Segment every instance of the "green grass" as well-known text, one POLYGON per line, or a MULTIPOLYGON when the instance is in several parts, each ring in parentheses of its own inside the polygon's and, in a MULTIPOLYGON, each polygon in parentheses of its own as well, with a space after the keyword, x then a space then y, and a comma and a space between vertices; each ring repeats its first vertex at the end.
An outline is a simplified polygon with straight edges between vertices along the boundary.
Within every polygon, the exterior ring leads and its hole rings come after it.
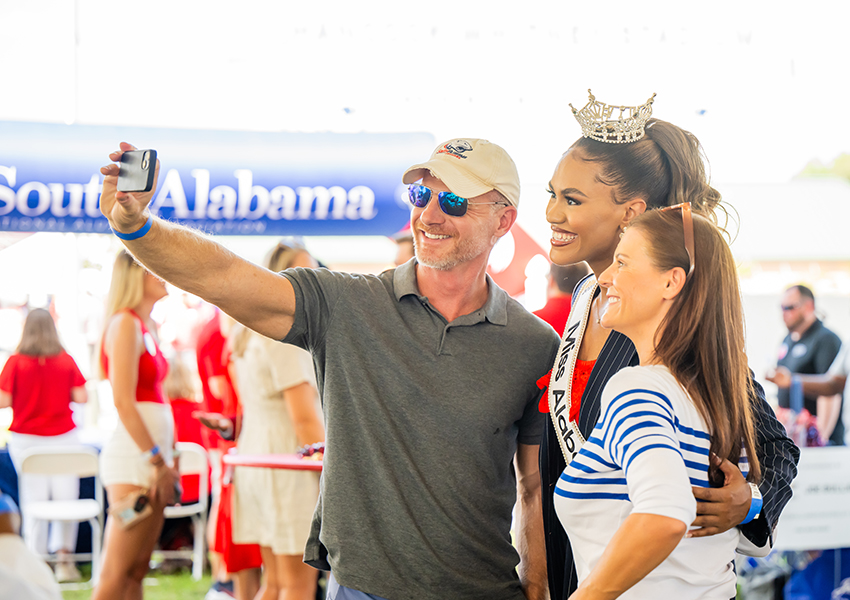
MULTIPOLYGON (((210 577, 207 573, 200 581, 193 581, 189 570, 182 570, 177 573, 166 575, 152 571, 144 582, 144 600, 202 600, 211 585, 210 577)), ((63 591, 63 600, 89 600, 93 590, 85 590, 63 591)), ((89 575, 90 570, 87 565, 82 565, 80 569, 86 579, 89 575)))

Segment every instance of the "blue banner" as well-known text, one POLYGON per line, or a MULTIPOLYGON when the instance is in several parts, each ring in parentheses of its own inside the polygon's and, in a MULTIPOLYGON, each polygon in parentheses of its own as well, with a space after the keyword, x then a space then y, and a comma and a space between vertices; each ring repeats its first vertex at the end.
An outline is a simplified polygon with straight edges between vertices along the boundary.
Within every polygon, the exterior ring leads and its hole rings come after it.
POLYGON ((150 207, 155 214, 218 235, 389 235, 401 229, 410 217, 401 175, 408 166, 427 160, 436 143, 432 135, 425 133, 263 133, 0 122, 0 231, 43 231, 109 233, 108 223, 98 210, 102 178, 98 168, 108 163, 108 153, 118 148, 119 141, 157 150, 161 165, 158 186, 150 207))

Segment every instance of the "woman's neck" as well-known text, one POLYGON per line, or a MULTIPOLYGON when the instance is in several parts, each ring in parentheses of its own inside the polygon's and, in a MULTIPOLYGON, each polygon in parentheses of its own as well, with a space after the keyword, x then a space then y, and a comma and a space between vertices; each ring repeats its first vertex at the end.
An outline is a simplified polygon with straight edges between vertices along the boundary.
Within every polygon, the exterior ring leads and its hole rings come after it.
POLYGON ((146 300, 148 299, 143 299, 140 303, 135 306, 131 308, 142 320, 146 321, 150 321, 151 312, 156 301, 146 300))

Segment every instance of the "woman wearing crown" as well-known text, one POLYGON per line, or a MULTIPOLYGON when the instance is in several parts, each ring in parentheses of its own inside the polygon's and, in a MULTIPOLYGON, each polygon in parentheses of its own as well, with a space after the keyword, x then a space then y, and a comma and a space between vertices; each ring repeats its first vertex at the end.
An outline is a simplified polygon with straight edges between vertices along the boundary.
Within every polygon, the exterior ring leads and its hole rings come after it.
MULTIPOLYGON (((550 183, 547 215, 552 231, 550 258, 557 264, 563 265, 586 261, 593 271, 574 291, 572 309, 549 381, 548 403, 549 421, 541 446, 541 469, 550 594, 553 600, 566 600, 578 587, 575 555, 556 513, 556 488, 568 464, 578 455, 600 420, 603 390, 610 379, 623 368, 640 365, 642 358, 632 341, 621 332, 604 327, 603 317, 609 306, 608 296, 601 292, 597 280, 610 265, 621 236, 632 221, 644 212, 689 202, 694 212, 714 222, 721 195, 708 185, 699 142, 692 134, 664 121, 650 119, 652 99, 641 107, 613 107, 599 103, 591 94, 588 105, 574 113, 582 127, 583 137, 574 143, 559 161, 550 183)), ((711 486, 693 486, 697 516, 687 537, 717 536, 733 529, 739 551, 757 555, 769 552, 772 531, 791 494, 790 488, 799 454, 768 406, 760 385, 752 379, 746 386, 752 411, 758 462, 761 466, 760 484, 749 484, 737 466, 724 455, 715 472, 722 477, 711 486)), ((624 576, 641 572, 622 568, 624 576)), ((622 589, 606 597, 617 597, 622 589)))

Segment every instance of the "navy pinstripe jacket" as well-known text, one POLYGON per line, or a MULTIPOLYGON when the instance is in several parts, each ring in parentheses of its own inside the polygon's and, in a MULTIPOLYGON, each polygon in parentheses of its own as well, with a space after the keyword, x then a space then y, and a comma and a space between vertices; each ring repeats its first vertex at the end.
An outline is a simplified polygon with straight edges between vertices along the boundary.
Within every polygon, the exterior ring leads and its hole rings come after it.
MULTIPOLYGON (((762 480, 759 486, 763 499, 762 517, 740 527, 745 536, 757 546, 762 547, 772 534, 782 510, 792 495, 790 485, 797 472, 799 450, 789 438, 765 399, 764 390, 755 380, 753 401, 758 442, 758 455, 762 469, 762 480)), ((565 600, 577 589, 577 578, 571 547, 554 509, 553 498, 555 486, 566 465, 551 420, 548 418, 540 449, 540 470, 542 481, 542 499, 550 595, 552 600, 565 600)), ((640 364, 633 342, 621 334, 612 330, 597 359, 582 397, 579 416, 579 428, 585 439, 589 437, 600 416, 601 392, 610 377, 624 367, 640 364)))

